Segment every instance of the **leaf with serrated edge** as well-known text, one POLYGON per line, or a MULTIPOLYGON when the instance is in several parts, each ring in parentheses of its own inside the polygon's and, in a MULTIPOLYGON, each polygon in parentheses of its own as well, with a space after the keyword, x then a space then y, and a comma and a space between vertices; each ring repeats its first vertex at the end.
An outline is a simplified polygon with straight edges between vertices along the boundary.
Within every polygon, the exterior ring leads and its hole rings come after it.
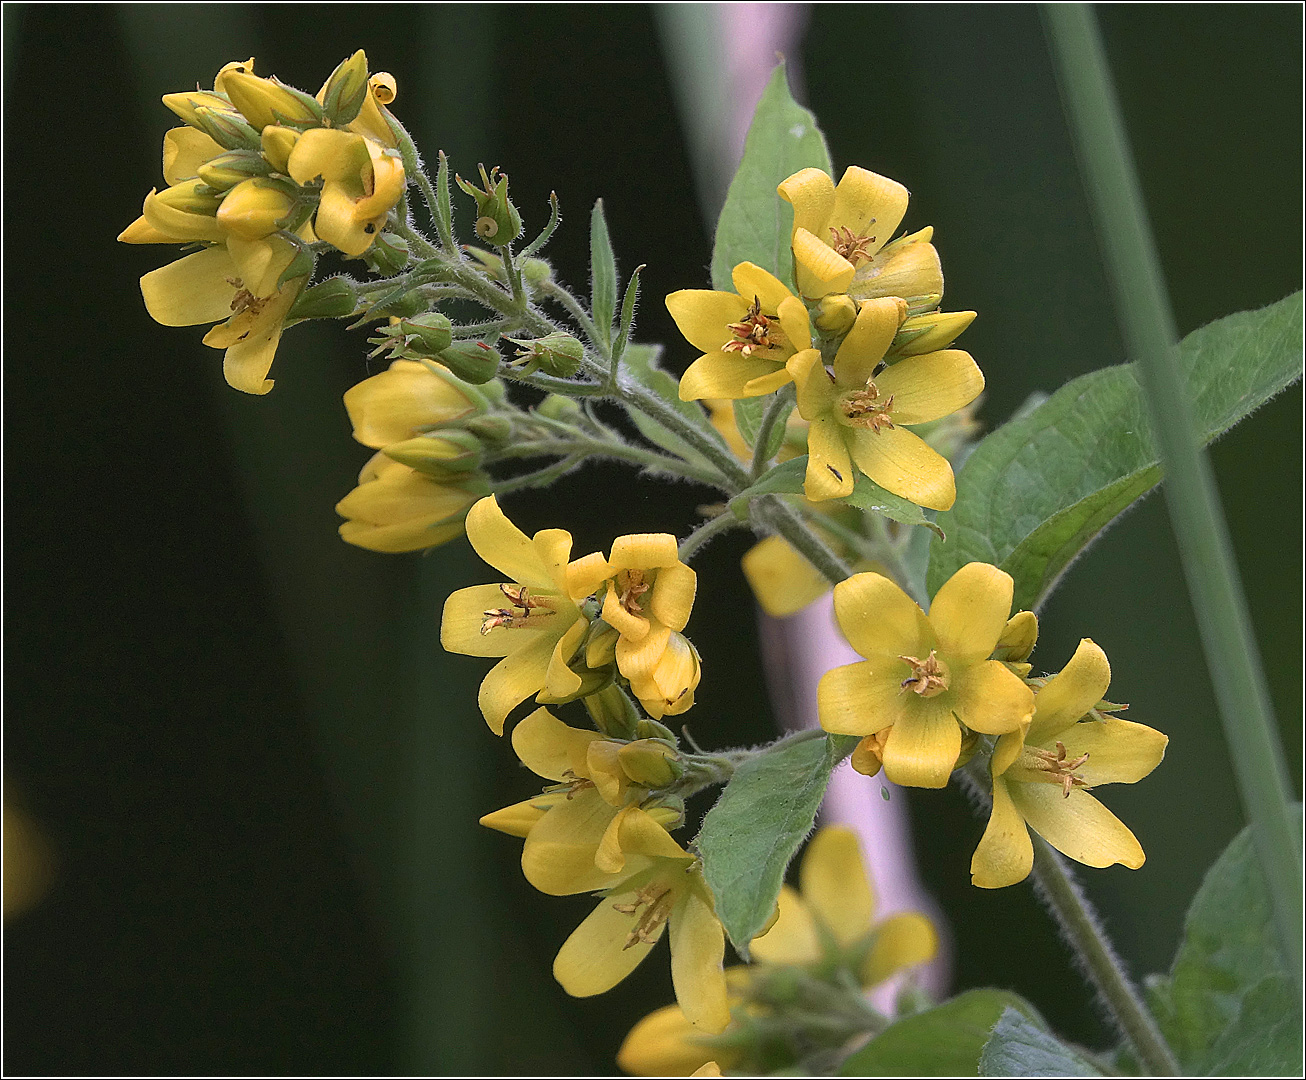
MULTIPOLYGON (((932 545, 928 588, 932 595, 959 568, 972 560, 993 563, 1014 576, 1016 607, 1037 609, 1069 565, 1116 517, 1155 486, 1161 475, 1143 394, 1132 364, 1098 370, 1068 383, 1037 408, 993 432, 975 448, 957 477, 957 503, 937 519, 949 537, 932 545)), ((1216 438, 1302 375, 1302 294, 1297 293, 1267 308, 1228 316, 1190 334, 1180 344, 1180 361, 1194 400, 1195 415, 1204 443, 1216 438)))
POLYGON ((793 209, 776 193, 779 183, 804 168, 813 167, 831 173, 832 167, 824 138, 811 112, 794 102, 788 87, 784 62, 777 65, 757 105, 738 170, 733 178, 717 225, 712 262, 712 279, 715 289, 734 292, 731 271, 739 262, 753 262, 788 282, 792 277, 791 231, 793 209))
POLYGON ((717 915, 739 954, 747 959, 749 944, 773 914, 786 868, 804 839, 811 831, 833 767, 856 743, 855 737, 829 736, 778 744, 741 765, 704 819, 694 845, 703 860, 703 875, 714 897, 717 915))
POLYGON ((979 1060, 979 1076, 991 1077, 1104 1076, 1104 1072, 1077 1050, 1062 1043, 1055 1035, 1031 1021, 1015 1008, 1006 1007, 984 1047, 979 1060))
POLYGON ((993 1029, 1006 1010, 1013 1009, 1041 1026, 1044 1022, 1032 1005, 1015 993, 991 988, 969 990, 934 1008, 899 1019, 841 1064, 837 1076, 977 1076, 980 1057, 993 1029))

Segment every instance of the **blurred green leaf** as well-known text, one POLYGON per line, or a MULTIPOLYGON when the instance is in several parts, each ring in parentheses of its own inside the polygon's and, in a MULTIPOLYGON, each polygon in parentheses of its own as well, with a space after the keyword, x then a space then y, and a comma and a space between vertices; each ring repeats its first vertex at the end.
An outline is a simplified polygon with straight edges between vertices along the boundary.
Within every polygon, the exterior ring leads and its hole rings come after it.
POLYGON ((1197 1075, 1293 1075, 1300 1071, 1302 1050, 1300 1001, 1278 945, 1268 893, 1248 827, 1241 832, 1209 870, 1186 915, 1183 937, 1170 976, 1153 979, 1148 986, 1149 1001, 1162 1029, 1184 1068, 1197 1075))
POLYGON ((787 865, 811 830, 833 767, 856 742, 856 737, 828 736, 780 743, 740 766, 705 819, 694 844, 703 859, 704 877, 713 894, 717 914, 737 951, 747 959, 748 945, 772 916, 787 865))
POLYGON ((979 1063, 979 1075, 990 1077, 1101 1076, 1106 1074, 1078 1051, 1064 1044, 1053 1034, 1014 1008, 1008 1007, 1004 1011, 983 1049, 979 1063))
POLYGON ((604 213, 602 199, 597 199, 592 211, 590 235, 591 241, 591 272, 592 282, 591 315, 604 346, 610 346, 612 341, 612 325, 616 310, 617 284, 616 264, 604 213))
POLYGON ((1006 1011, 1013 1010, 1038 1025, 1044 1023, 1034 1007, 1015 993, 989 988, 968 991, 934 1008, 900 1019, 842 1063, 838 1076, 978 1076, 981 1055, 995 1027, 1006 1011))
POLYGON ((733 292, 732 270, 739 262, 754 262, 786 282, 792 279, 792 256, 790 248, 792 209, 776 193, 779 183, 802 168, 815 167, 830 173, 833 169, 824 137, 812 113, 794 102, 788 87, 785 64, 781 62, 775 69, 757 105, 745 143, 743 157, 730 187, 718 222, 711 267, 714 288, 733 292))
MULTIPOLYGON (((1070 382, 1022 418, 1005 424, 978 444, 958 476, 956 505, 937 519, 949 537, 932 545, 928 582, 931 595, 964 564, 977 560, 997 565, 1016 578, 1016 608, 1038 608, 1069 565, 1116 517, 1160 482, 1161 472, 1147 417, 1144 396, 1132 364, 1098 370, 1070 382)), ((1209 443, 1302 375, 1302 296, 1300 292, 1266 308, 1227 316, 1190 334, 1180 343, 1180 361, 1187 378, 1202 439, 1209 443)))

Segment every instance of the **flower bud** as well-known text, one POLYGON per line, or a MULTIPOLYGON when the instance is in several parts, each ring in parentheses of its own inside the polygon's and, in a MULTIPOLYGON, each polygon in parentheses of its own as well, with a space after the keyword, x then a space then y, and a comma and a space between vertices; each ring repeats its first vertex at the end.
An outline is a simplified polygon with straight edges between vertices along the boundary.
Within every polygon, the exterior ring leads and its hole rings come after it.
POLYGON ((584 697, 582 701, 593 722, 599 731, 612 738, 626 738, 633 734, 639 721, 638 714, 628 695, 614 683, 597 693, 584 697))
POLYGON ((835 335, 845 334, 852 326, 856 319, 858 309, 856 303, 847 294, 832 294, 824 297, 818 303, 814 322, 819 329, 835 335))
POLYGON ((527 258, 522 261, 520 265, 526 284, 533 289, 537 289, 550 280, 552 273, 551 264, 546 260, 535 258, 527 258))
POLYGON ((358 486, 336 505, 336 512, 347 519, 338 529, 346 542, 375 551, 393 553, 421 550, 442 544, 463 534, 466 512, 489 491, 485 479, 475 473, 456 485, 441 483, 379 453, 369 461, 360 474, 358 486))
POLYGON ((943 349, 952 343, 975 319, 976 313, 972 311, 944 313, 935 311, 927 314, 913 316, 904 321, 895 336, 888 352, 889 358, 919 355, 943 349))
POLYGON ((269 125, 262 130, 260 141, 263 155, 274 171, 288 175, 289 168, 288 164, 290 155, 302 133, 293 128, 276 125, 269 125))
POLYGON ((198 177, 211 188, 222 191, 232 188, 244 181, 253 177, 266 175, 270 170, 268 164, 261 154, 250 150, 231 150, 217 155, 199 166, 197 172, 198 177))
POLYGON ((192 180, 187 180, 159 192, 155 197, 157 202, 183 213, 210 216, 216 215, 223 200, 220 194, 210 191, 205 184, 192 180))
POLYGON ((363 256, 366 265, 375 272, 384 276, 392 276, 404 270, 410 262, 410 254, 407 241, 394 233, 381 231, 363 256))
POLYGON ((646 812, 656 823, 669 831, 679 826, 684 820, 684 801, 679 797, 661 796, 662 804, 646 808, 646 812))
POLYGON ((214 89, 216 93, 225 95, 228 93, 227 80, 233 74, 254 75, 255 58, 251 57, 244 61, 230 62, 222 67, 214 79, 214 89))
POLYGON ((643 739, 623 745, 617 754, 622 768, 631 781, 652 789, 667 787, 684 774, 684 768, 675 749, 662 741, 654 739, 643 739))
POLYGON ((483 455, 480 441, 470 432, 454 428, 421 436, 384 447, 383 454, 424 474, 440 479, 452 479, 459 473, 466 473, 479 467, 483 455))
POLYGON ((522 233, 521 217, 508 196, 508 178, 500 172, 497 166, 488 173, 482 164, 479 168, 483 189, 477 187, 457 176, 456 181, 463 191, 475 198, 478 208, 478 217, 474 225, 477 236, 492 243, 497 247, 506 247, 522 233))
POLYGON ((565 422, 573 422, 581 418, 583 414, 578 404, 574 399, 560 395, 550 394, 535 408, 535 412, 548 419, 565 422))
MULTIPOLYGON (((512 434, 513 429, 511 421, 505 417, 497 415, 483 415, 470 418, 464 422, 464 426, 487 442, 494 443, 504 443, 512 434)), ((491 382, 486 386, 495 386, 497 383, 491 382)))
POLYGON ((409 339, 408 344, 415 351, 420 351, 431 358, 437 358, 442 351, 448 349, 452 342, 452 325, 447 317, 436 311, 407 318, 400 318, 396 328, 409 339))
POLYGON ((630 679, 631 689, 649 714, 657 720, 666 715, 678 715, 688 710, 694 704, 694 692, 701 678, 701 662, 696 649, 684 635, 678 632, 672 632, 662 655, 648 671, 630 679))
POLYGON ((883 764, 883 751, 889 729, 884 730, 865 737, 857 744, 851 756, 851 765, 854 770, 866 776, 874 776, 878 774, 883 764))
POLYGON ((281 223, 290 213, 296 201, 282 189, 263 179, 248 179, 235 186, 223 200, 217 211, 217 220, 227 232, 246 239, 260 239, 278 230, 281 223))
POLYGON ((260 131, 268 125, 317 126, 322 118, 321 106, 311 99, 274 79, 265 79, 251 74, 234 71, 226 74, 224 81, 226 94, 255 130, 260 131))
POLYGON ((236 113, 231 103, 218 94, 207 91, 198 90, 164 95, 161 102, 184 122, 193 127, 201 127, 197 115, 199 108, 207 108, 214 111, 236 113))
POLYGON ((352 425, 355 439, 364 445, 378 449, 411 439, 426 429, 471 417, 482 405, 475 391, 461 383, 439 366, 401 359, 393 362, 388 370, 360 382, 344 394, 344 403, 352 425))
POLYGON ((482 341, 457 341, 439 353, 437 359, 455 374, 467 382, 476 385, 487 383, 495 376, 501 359, 499 352, 482 341))
POLYGON ((591 626, 586 643, 586 661, 589 666, 597 668, 614 663, 616 646, 620 636, 617 630, 602 620, 596 620, 591 626))
POLYGON ((1031 654, 1036 644, 1038 635, 1038 621, 1036 615, 1029 611, 1019 611, 1008 620, 991 657, 1001 661, 1026 661, 1031 654))
POLYGON ((357 309, 357 293, 354 283, 345 277, 337 276, 327 279, 300 294, 288 317, 292 319, 341 318, 353 314, 357 309))
POLYGON ((567 377, 574 376, 579 369, 585 349, 579 340, 564 332, 557 331, 535 340, 505 339, 521 347, 512 367, 519 367, 528 373, 541 369, 554 376, 567 377))
POLYGON ((394 101, 397 95, 397 85, 393 75, 387 72, 377 72, 368 81, 368 91, 358 115, 349 126, 350 131, 363 135, 388 148, 397 148, 398 142, 390 123, 391 118, 387 106, 394 101))
POLYGON ((368 94, 368 75, 367 60, 364 50, 360 49, 340 63, 326 81, 316 97, 333 127, 344 127, 356 119, 368 94))
POLYGON ((677 741, 673 732, 665 725, 655 720, 647 718, 640 718, 635 727, 635 736, 639 739, 661 739, 674 745, 677 741))
POLYGON ((259 133, 246 122, 240 114, 225 107, 221 109, 201 107, 195 110, 194 124, 226 149, 245 149, 258 150, 261 145, 259 133))

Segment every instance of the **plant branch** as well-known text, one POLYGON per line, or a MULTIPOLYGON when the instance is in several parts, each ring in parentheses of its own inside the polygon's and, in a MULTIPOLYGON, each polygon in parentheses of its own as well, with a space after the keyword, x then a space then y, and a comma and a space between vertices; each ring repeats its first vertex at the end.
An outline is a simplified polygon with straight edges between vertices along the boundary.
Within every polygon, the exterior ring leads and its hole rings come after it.
POLYGON ((709 541, 717 535, 730 529, 740 527, 744 524, 729 510, 709 520, 697 528, 679 545, 678 556, 682 562, 689 562, 698 551, 709 541))
POLYGON ((793 383, 789 383, 778 392, 768 406, 755 437, 753 457, 750 470, 751 478, 755 481, 761 476, 772 456, 767 451, 773 429, 783 413, 786 417, 792 406, 796 391, 793 383))

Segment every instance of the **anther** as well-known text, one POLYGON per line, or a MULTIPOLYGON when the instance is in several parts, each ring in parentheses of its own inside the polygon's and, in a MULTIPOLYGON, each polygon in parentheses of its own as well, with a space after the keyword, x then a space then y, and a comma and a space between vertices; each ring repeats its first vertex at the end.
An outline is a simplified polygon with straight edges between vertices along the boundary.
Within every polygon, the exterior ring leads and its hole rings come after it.
POLYGON ((908 663, 912 671, 911 675, 901 683, 900 691, 904 692, 910 690, 925 698, 933 697, 947 689, 949 684, 946 667, 938 659, 933 648, 923 661, 911 656, 901 655, 897 658, 908 663))

